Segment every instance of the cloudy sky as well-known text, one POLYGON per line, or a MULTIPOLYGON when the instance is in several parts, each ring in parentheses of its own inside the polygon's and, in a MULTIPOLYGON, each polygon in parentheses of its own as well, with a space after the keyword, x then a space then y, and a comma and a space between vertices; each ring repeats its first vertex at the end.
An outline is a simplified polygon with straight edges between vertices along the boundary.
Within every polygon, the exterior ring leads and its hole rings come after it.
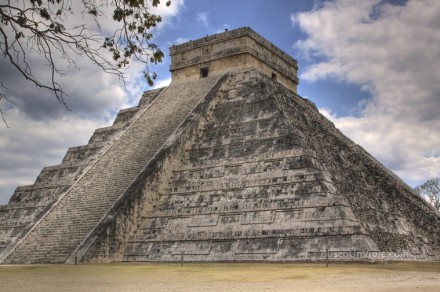
MULTIPOLYGON (((167 54, 169 46, 238 27, 248 26, 298 60, 300 69, 299 94, 313 101, 326 116, 331 119, 340 130, 363 147, 410 185, 415 186, 434 176, 440 176, 440 16, 440 0, 335 0, 331 1, 293 0, 268 1, 264 0, 173 0, 170 8, 161 7, 158 12, 164 15, 164 21, 154 33, 156 42, 167 54)), ((130 83, 126 90, 115 77, 101 72, 83 59, 77 58, 78 68, 65 68, 65 75, 60 80, 68 94, 66 101, 71 111, 67 111, 50 93, 36 88, 18 75, 4 59, 0 57, 0 79, 8 88, 5 92, 16 105, 1 102, 0 107, 6 111, 9 128, 0 123, 0 204, 6 204, 17 185, 32 184, 42 167, 59 164, 68 147, 85 144, 96 128, 110 125, 119 109, 136 105, 140 96, 148 87, 142 76, 143 67, 133 62, 127 73, 130 83)), ((149 68, 159 74, 158 86, 168 85, 170 81, 168 53, 162 65, 149 68)), ((35 76, 47 76, 47 66, 34 67, 35 76)), ((79 17, 76 21, 85 21, 79 17)))

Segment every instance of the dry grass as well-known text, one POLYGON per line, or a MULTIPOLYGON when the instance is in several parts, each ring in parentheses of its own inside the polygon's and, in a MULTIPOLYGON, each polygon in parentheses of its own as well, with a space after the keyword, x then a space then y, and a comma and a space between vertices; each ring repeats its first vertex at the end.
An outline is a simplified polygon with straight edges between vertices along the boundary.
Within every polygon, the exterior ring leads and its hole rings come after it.
POLYGON ((72 265, 50 265, 0 266, 0 291, 229 291, 357 291, 440 291, 440 263, 403 262, 387 264, 331 264, 327 268, 322 264, 196 264, 162 264, 158 263, 138 264, 107 264, 70 266, 72 265))

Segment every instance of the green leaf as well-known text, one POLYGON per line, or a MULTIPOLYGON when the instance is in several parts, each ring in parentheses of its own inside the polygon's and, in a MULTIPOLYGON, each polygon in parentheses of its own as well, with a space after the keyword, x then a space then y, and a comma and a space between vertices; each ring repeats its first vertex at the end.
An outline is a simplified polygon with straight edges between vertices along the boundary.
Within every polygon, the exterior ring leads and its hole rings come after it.
POLYGON ((98 11, 96 9, 92 9, 87 12, 90 14, 96 16, 98 15, 98 11))
POLYGON ((119 51, 114 51, 113 54, 113 58, 116 62, 120 57, 120 55, 119 51))
POLYGON ((17 23, 21 26, 25 25, 27 21, 27 19, 21 16, 18 16, 17 19, 17 23))
POLYGON ((25 37, 24 36, 23 32, 18 32, 16 35, 16 39, 20 39, 21 37, 25 37))
POLYGON ((114 11, 113 15, 113 19, 116 21, 120 22, 123 18, 124 16, 124 12, 121 8, 117 7, 114 11))
POLYGON ((148 86, 153 86, 154 82, 153 81, 149 75, 150 74, 146 73, 145 76, 146 79, 148 84, 150 85, 148 86))
POLYGON ((160 4, 160 0, 153 0, 152 4, 155 8, 156 7, 160 4))
POLYGON ((50 15, 48 11, 46 10, 48 9, 42 8, 44 9, 40 9, 40 16, 45 19, 48 20, 50 19, 50 15))

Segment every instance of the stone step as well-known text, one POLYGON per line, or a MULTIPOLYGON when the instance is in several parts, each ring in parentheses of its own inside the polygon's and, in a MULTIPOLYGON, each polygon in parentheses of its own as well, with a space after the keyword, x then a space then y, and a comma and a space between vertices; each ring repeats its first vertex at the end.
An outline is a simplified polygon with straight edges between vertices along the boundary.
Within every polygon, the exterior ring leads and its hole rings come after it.
POLYGON ((114 121, 113 126, 121 125, 121 126, 129 124, 129 121, 134 117, 137 112, 139 112, 140 107, 130 107, 132 108, 128 108, 120 110, 117 115, 114 121))
MULTIPOLYGON (((228 245, 238 245, 230 250, 238 253, 247 251, 240 247, 242 241, 253 239, 261 240, 261 247, 256 246, 257 253, 277 253, 277 242, 284 238, 298 239, 317 235, 324 236, 362 234, 357 220, 341 198, 336 198, 332 179, 324 172, 314 152, 306 149, 302 133, 290 129, 274 98, 268 95, 259 87, 243 89, 246 85, 237 83, 233 88, 223 87, 222 96, 215 100, 216 106, 211 106, 202 125, 195 134, 194 142, 186 148, 182 164, 177 164, 167 186, 162 189, 161 198, 150 213, 143 218, 141 227, 137 234, 130 239, 132 245, 138 245, 139 255, 145 259, 154 254, 154 260, 176 259, 170 256, 180 254, 176 251, 190 252, 179 246, 188 241, 187 248, 197 255, 209 255, 213 241, 228 241, 228 245), (276 245, 265 247, 266 241, 276 245), (334 226, 342 226, 335 233, 334 226), (150 254, 148 248, 155 251, 150 254)), ((124 256, 137 255, 128 246, 124 256)))
POLYGON ((314 173, 322 169, 314 157, 308 156, 299 156, 297 157, 288 157, 276 160, 255 160, 254 162, 240 163, 234 163, 215 166, 211 166, 189 169, 184 169, 173 172, 171 183, 175 184, 180 182, 205 181, 209 183, 211 179, 221 178, 225 179, 229 178, 233 180, 243 180, 243 176, 262 174, 264 174, 268 177, 277 177, 280 172, 284 173, 285 171, 293 175, 303 175, 314 173))
POLYGON ((190 198, 186 201, 169 201, 161 205, 157 205, 154 211, 150 216, 154 217, 193 216, 194 215, 217 214, 264 211, 269 210, 275 211, 280 210, 288 210, 310 208, 326 207, 330 203, 336 205, 347 206, 347 202, 333 199, 334 194, 329 192, 313 192, 300 197, 262 197, 259 199, 249 199, 240 195, 223 197, 220 201, 197 202, 198 195, 193 196, 196 198, 190 198), (313 200, 310 199, 311 195, 316 195, 321 199, 313 200))
POLYGON ((188 171, 195 171, 202 170, 208 168, 224 167, 236 165, 243 165, 262 162, 281 161, 285 159, 290 159, 294 160, 300 157, 309 156, 315 159, 317 154, 312 150, 300 148, 292 148, 294 149, 283 150, 275 152, 266 153, 258 155, 241 157, 228 158, 228 160, 218 161, 206 161, 203 163, 195 163, 187 158, 185 160, 184 166, 180 169, 173 170, 173 173, 188 171))
MULTIPOLYGON (((162 146, 166 140, 214 85, 218 82, 220 75, 194 82, 194 84, 178 84, 172 85, 143 110, 113 145, 109 147, 83 177, 75 183, 69 191, 35 227, 28 236, 15 249, 5 261, 11 263, 19 263, 27 255, 26 262, 36 263, 41 262, 57 262, 62 258, 66 259, 78 246, 98 223, 123 193, 130 183, 148 163, 162 146), (176 100, 175 96, 182 94, 188 98, 176 100)), ((67 155, 83 155, 88 157, 95 154, 91 151, 101 149, 96 145, 92 144, 78 147, 70 148, 67 155)))
POLYGON ((27 189, 17 188, 10 200, 9 204, 7 206, 11 205, 13 209, 14 208, 31 208, 35 206, 46 206, 55 199, 65 190, 65 186, 52 185, 47 186, 37 186, 33 185, 27 186, 26 185, 27 189))
POLYGON ((96 129, 91 137, 88 142, 89 144, 93 144, 105 142, 112 140, 117 134, 123 131, 124 125, 125 124, 118 124, 120 125, 115 125, 107 127, 96 129))
POLYGON ((144 108, 145 107, 149 106, 159 95, 165 88, 158 88, 160 89, 151 90, 144 93, 141 98, 139 102, 138 107, 144 108))
POLYGON ((268 139, 275 139, 276 137, 291 136, 295 135, 290 134, 286 127, 279 127, 275 129, 270 129, 262 130, 254 129, 247 131, 225 131, 220 133, 213 133, 206 135, 202 135, 202 138, 194 145, 194 149, 201 148, 225 147, 229 145, 242 144, 244 148, 244 146, 252 141, 268 139))
POLYGON ((89 161, 92 157, 96 156, 101 149, 105 146, 105 142, 98 142, 96 143, 79 146, 69 148, 64 158, 63 159, 63 163, 66 162, 74 162, 83 161, 81 160, 89 161))
POLYGON ((211 190, 228 188, 229 185, 232 188, 241 188, 265 185, 269 186, 273 184, 287 184, 294 185, 298 183, 321 181, 330 181, 329 178, 324 176, 323 173, 315 169, 311 169, 311 171, 301 169, 299 170, 286 170, 282 171, 275 171, 241 174, 230 171, 223 175, 224 176, 219 175, 215 177, 207 178, 203 178, 199 177, 180 181, 170 181, 167 191, 173 193, 185 192, 189 189, 206 191, 211 190))
POLYGON ((250 139, 242 143, 234 143, 221 145, 217 145, 205 147, 196 147, 187 150, 189 159, 194 163, 204 163, 208 160, 213 160, 213 163, 229 158, 242 157, 246 157, 264 154, 269 152, 269 150, 273 150, 275 152, 287 150, 297 147, 298 148, 302 148, 303 142, 301 138, 295 135, 287 135, 283 136, 279 136, 260 139, 250 139))

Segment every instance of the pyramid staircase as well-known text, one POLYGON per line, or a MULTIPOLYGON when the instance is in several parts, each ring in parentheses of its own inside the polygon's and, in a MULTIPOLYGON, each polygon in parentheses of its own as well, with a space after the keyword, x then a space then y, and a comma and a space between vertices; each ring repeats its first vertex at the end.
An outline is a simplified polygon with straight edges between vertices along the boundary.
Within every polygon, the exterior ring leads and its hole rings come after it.
POLYGON ((204 95, 218 82, 219 78, 214 76, 200 81, 170 85, 166 90, 153 91, 144 95, 137 108, 124 110, 120 112, 113 126, 97 130, 92 137, 88 145, 70 148, 60 166, 45 168, 33 186, 25 189, 62 187, 63 192, 59 192, 48 204, 42 204, 43 212, 34 217, 34 222, 27 221, 23 235, 14 242, 6 242, 6 247, 1 255, 5 263, 35 263, 44 262, 63 263, 80 243, 92 230, 125 190, 143 167, 148 163, 166 140, 204 95), (190 98, 176 102, 175 96, 183 93, 190 98), (77 166, 73 172, 69 170, 77 166))
POLYGON ((61 166, 46 168, 31 188, 34 195, 25 195, 24 188, 19 188, 8 206, 0 208, 2 219, 4 248, 0 258, 5 263, 137 261, 311 261, 331 259, 341 261, 386 260, 438 260, 440 253, 440 215, 415 194, 410 188, 360 147, 347 138, 319 113, 315 106, 254 69, 241 69, 222 75, 173 83, 165 90, 146 93, 137 108, 121 111, 112 127, 97 130, 87 146, 70 148, 61 166), (51 188, 59 188, 52 199, 36 192, 39 186, 47 194, 51 188), (28 206, 32 208, 25 216, 12 206, 28 206), (15 224, 25 227, 14 237, 15 224), (77 166, 83 167, 77 172, 69 169, 77 166))
POLYGON ((244 26, 170 47, 172 82, 167 88, 145 92, 137 107, 120 111, 112 126, 96 130, 87 145, 70 148, 60 165, 44 168, 33 185, 18 187, 7 206, 0 206, 0 263, 58 263, 134 261, 289 261, 440 260, 440 213, 421 198, 407 185, 364 150, 342 134, 332 123, 321 114, 313 103, 297 95, 297 61, 251 29, 244 26))
POLYGON ((336 194, 331 178, 321 166, 314 152, 306 147, 301 133, 292 129, 272 96, 260 81, 264 78, 256 70, 236 73, 229 79, 223 95, 212 103, 211 110, 206 114, 206 119, 198 128, 195 141, 186 152, 184 163, 173 170, 173 175, 161 196, 163 202, 143 218, 137 234, 130 239, 123 260, 129 261, 282 261, 318 258, 325 249, 340 251, 377 250, 376 244, 366 236, 366 230, 354 216, 347 202, 336 194))
POLYGON ((60 165, 44 167, 33 185, 23 186, 18 187, 11 198, 9 204, 0 206, 0 261, 8 251, 15 247, 15 243, 23 238, 29 231, 47 212, 85 172, 88 166, 94 163, 121 134, 130 124, 133 118, 140 109, 148 106, 157 96, 163 89, 148 91, 142 96, 138 106, 131 108, 121 110, 118 114, 112 126, 101 128, 96 130, 87 145, 69 148, 60 165))

